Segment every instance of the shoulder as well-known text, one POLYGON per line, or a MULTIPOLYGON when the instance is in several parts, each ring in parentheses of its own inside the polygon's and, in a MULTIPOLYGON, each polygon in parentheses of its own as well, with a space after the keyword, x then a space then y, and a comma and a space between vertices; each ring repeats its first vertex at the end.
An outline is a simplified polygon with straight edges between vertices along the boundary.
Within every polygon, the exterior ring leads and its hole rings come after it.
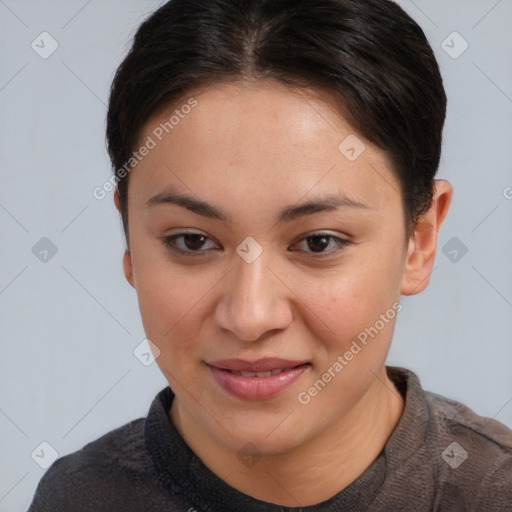
POLYGON ((505 510, 512 502, 512 430, 497 420, 479 415, 467 406, 459 402, 431 392, 424 391, 432 421, 431 435, 440 443, 443 484, 452 489, 457 486, 466 488, 468 492, 474 493, 474 502, 478 510, 505 510))
POLYGON ((472 442, 482 444, 488 449, 492 449, 512 455, 512 430, 497 420, 479 415, 463 403, 454 400, 432 392, 425 391, 425 396, 429 405, 430 412, 437 420, 439 424, 448 432, 459 433, 469 438, 472 442))
POLYGON ((408 510, 411 500, 417 499, 417 510, 463 510, 483 512, 501 512, 509 509, 512 502, 512 430, 496 420, 479 415, 463 403, 423 389, 417 375, 408 369, 397 367, 387 367, 388 374, 405 401, 405 407, 401 419, 386 446, 385 452, 389 475, 380 495, 381 500, 399 500, 403 510, 408 510))
POLYGON ((71 510, 102 510, 115 509, 121 505, 120 499, 130 500, 130 509, 134 504, 130 491, 135 483, 139 483, 138 491, 144 490, 146 482, 155 482, 156 477, 152 474, 152 465, 144 446, 144 418, 139 418, 107 433, 75 452, 57 459, 49 468, 39 483, 29 512, 71 510))

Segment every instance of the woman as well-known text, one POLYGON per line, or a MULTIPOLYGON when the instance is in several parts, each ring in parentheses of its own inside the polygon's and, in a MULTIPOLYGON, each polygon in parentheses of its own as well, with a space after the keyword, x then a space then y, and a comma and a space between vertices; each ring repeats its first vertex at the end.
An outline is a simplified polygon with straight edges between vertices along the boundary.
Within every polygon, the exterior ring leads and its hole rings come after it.
POLYGON ((157 362, 169 384, 154 400, 147 416, 112 431, 73 454, 58 459, 40 482, 30 510, 217 511, 507 510, 512 502, 512 431, 496 421, 479 416, 464 405, 423 390, 414 372, 385 365, 402 295, 414 295, 426 289, 435 258, 438 232, 447 214, 453 191, 448 181, 436 180, 447 101, 437 63, 422 30, 398 5, 388 0, 174 0, 163 5, 138 29, 132 49, 117 71, 112 87, 108 115, 107 138, 116 181, 115 202, 123 221, 127 244, 123 262, 126 278, 137 292, 144 328, 157 362))

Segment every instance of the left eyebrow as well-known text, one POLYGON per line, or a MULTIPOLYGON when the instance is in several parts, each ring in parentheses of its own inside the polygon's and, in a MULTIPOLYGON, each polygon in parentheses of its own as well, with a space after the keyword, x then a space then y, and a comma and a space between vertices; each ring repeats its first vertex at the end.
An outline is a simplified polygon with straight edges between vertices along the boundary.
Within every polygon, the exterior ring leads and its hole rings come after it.
POLYGON ((278 222, 289 222, 305 216, 327 211, 333 211, 343 207, 355 208, 368 210, 373 209, 368 205, 360 200, 353 199, 342 193, 331 195, 295 205, 289 206, 282 210, 278 217, 278 222))
MULTIPOLYGON (((368 210, 372 209, 369 205, 359 200, 353 199, 342 193, 319 198, 295 205, 288 206, 281 210, 277 218, 277 223, 289 222, 305 216, 312 215, 317 213, 336 210, 343 207, 355 208, 368 210)), ((146 204, 150 206, 165 204, 174 204, 187 209, 195 214, 229 223, 232 221, 231 216, 222 209, 206 202, 184 194, 178 194, 172 190, 168 190, 149 199, 146 204)))

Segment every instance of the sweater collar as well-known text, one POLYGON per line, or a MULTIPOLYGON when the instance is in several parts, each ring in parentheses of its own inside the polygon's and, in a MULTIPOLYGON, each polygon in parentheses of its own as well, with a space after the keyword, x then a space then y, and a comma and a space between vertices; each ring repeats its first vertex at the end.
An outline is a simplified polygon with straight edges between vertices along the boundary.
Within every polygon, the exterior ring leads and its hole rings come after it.
POLYGON ((388 375, 405 398, 405 407, 401 418, 381 453, 363 473, 347 487, 326 501, 315 505, 299 508, 284 507, 259 500, 245 494, 230 486, 206 467, 187 445, 170 420, 169 413, 174 394, 170 387, 163 388, 153 400, 144 426, 145 446, 152 460, 161 483, 174 495, 181 495, 192 506, 203 511, 216 512, 238 512, 242 510, 249 512, 297 512, 301 511, 336 512, 340 510, 356 508, 362 510, 368 508, 388 474, 399 469, 400 464, 416 452, 424 442, 428 425, 429 413, 426 398, 416 375, 408 370, 396 367, 386 367, 388 375))

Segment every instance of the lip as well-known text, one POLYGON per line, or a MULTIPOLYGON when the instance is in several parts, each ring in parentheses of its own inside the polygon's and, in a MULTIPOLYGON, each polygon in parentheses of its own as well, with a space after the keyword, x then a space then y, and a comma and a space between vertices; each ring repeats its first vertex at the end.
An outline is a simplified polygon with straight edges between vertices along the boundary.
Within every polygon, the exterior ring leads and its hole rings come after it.
POLYGON ((297 381, 303 373, 309 369, 310 363, 306 361, 293 361, 276 358, 268 358, 250 362, 238 359, 215 361, 207 364, 212 375, 218 384, 228 393, 243 400, 256 401, 267 400, 278 395, 297 381), (265 377, 246 377, 232 372, 238 371, 249 372, 265 372, 277 369, 283 369, 281 373, 265 377))
POLYGON ((213 361, 206 364, 221 369, 236 371, 258 372, 269 371, 276 369, 290 369, 309 362, 306 360, 288 360, 273 357, 269 358, 264 358, 251 362, 240 359, 228 359, 213 361))

